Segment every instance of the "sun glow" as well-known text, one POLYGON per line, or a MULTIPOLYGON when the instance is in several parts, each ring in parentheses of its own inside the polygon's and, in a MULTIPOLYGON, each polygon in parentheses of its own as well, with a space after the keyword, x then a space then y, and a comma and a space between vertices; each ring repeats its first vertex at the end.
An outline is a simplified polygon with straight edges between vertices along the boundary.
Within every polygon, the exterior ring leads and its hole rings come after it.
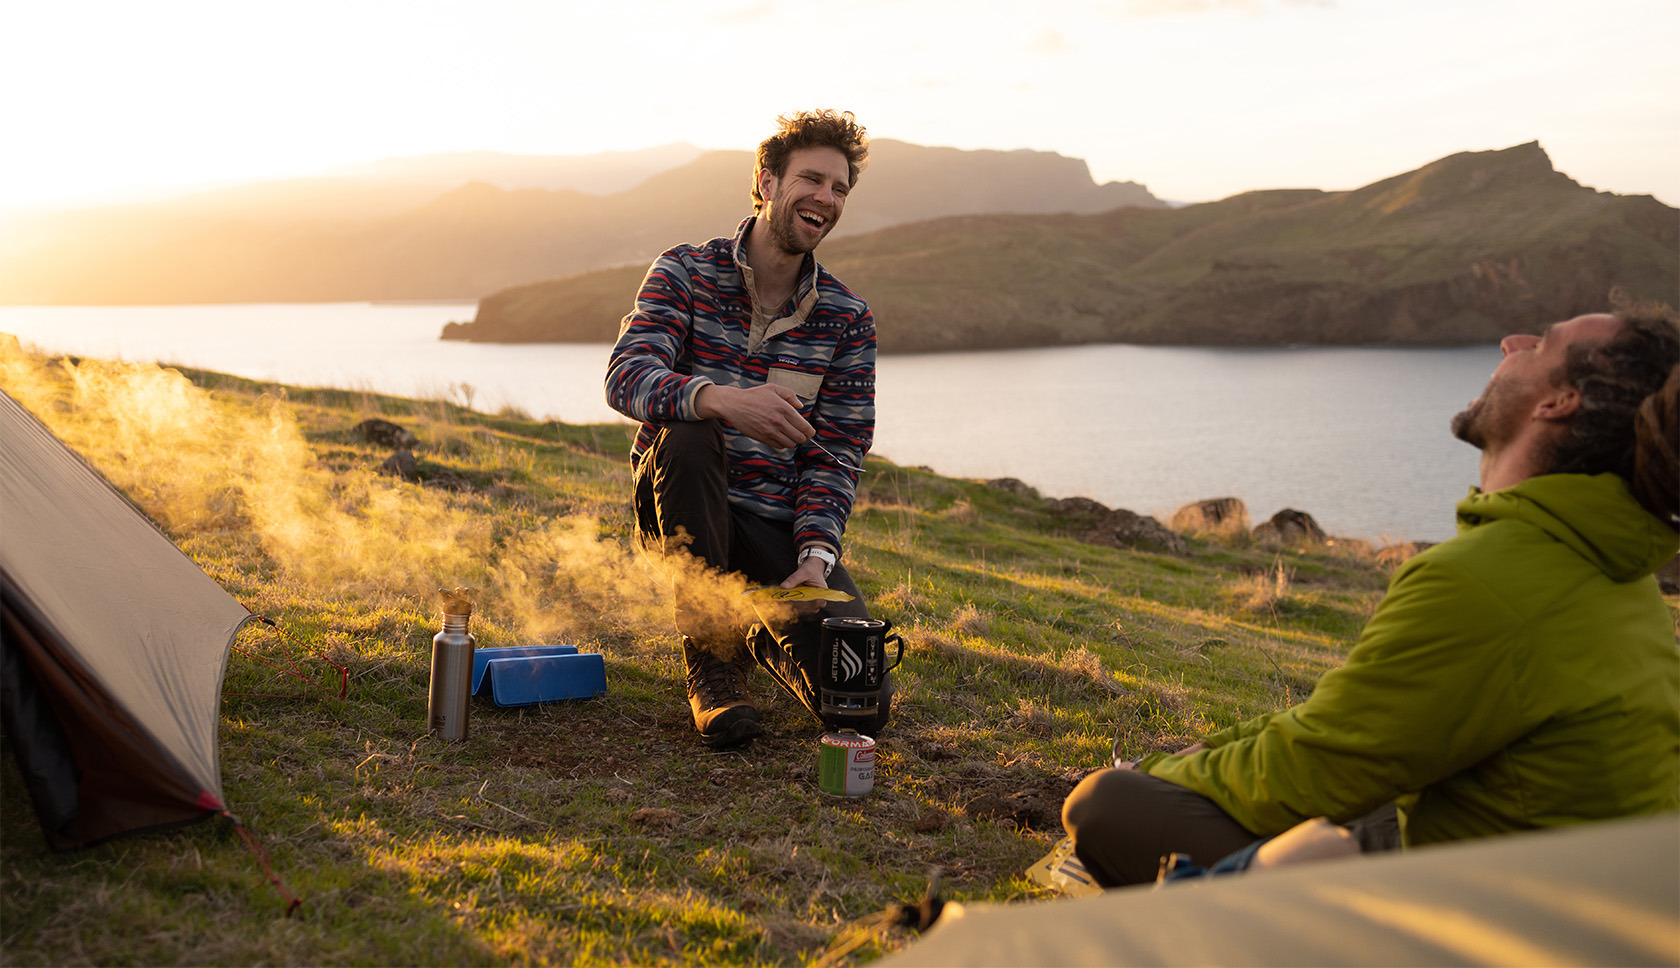
POLYGON ((1680 29, 1680 7, 1630 0, 1593 5, 1497 0, 1381 4, 1365 0, 1129 0, 1107 4, 1005 5, 976 17, 971 4, 858 2, 837 19, 779 0, 710 4, 704 14, 674 0, 628 4, 436 1, 402 5, 308 0, 281 8, 185 0, 136 5, 100 0, 51 4, 7 4, 0 31, 17 40, 0 63, 0 123, 10 147, 0 164, 0 208, 49 205, 217 182, 304 175, 342 164, 449 151, 581 154, 686 141, 707 148, 750 148, 779 112, 819 104, 853 109, 876 135, 938 146, 1048 149, 1087 159, 1098 179, 1141 180, 1160 197, 1198 201, 1265 186, 1353 187, 1456 151, 1496 148, 1539 138, 1562 170, 1597 188, 1680 200, 1680 72, 1659 44, 1680 29), (1617 63, 1617 71, 1568 70, 1596 61, 1617 63))

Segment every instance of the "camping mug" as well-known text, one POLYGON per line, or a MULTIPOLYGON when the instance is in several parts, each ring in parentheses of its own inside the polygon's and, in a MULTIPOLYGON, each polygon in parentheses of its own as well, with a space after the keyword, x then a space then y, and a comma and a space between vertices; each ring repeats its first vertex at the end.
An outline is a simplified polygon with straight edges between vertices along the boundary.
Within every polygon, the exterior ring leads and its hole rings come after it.
POLYGON ((821 716, 826 722, 841 723, 873 720, 876 716, 885 675, 903 661, 903 637, 890 631, 891 623, 884 620, 854 617, 830 617, 822 621, 817 685, 821 716), (892 665, 886 665, 886 646, 890 641, 897 646, 892 665))

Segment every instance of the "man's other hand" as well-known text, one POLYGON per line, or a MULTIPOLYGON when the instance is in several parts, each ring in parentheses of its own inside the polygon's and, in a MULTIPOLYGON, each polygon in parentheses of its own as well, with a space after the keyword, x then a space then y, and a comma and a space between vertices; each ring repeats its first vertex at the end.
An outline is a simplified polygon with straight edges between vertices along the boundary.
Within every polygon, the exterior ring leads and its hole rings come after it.
POLYGON ((742 388, 711 384, 701 389, 695 400, 696 413, 703 419, 721 418, 748 437, 776 448, 790 448, 811 438, 815 430, 799 413, 799 397, 791 389, 773 384, 742 388))

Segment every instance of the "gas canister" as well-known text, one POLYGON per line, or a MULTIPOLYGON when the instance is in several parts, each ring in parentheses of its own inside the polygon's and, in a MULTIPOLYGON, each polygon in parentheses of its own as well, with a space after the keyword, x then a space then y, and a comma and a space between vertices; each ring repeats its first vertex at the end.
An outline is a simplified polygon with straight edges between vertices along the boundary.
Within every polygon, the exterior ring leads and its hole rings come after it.
POLYGON ((841 730, 824 734, 820 740, 819 761, 819 788, 826 794, 841 797, 860 797, 869 794, 873 788, 876 745, 871 737, 859 735, 855 730, 841 730))

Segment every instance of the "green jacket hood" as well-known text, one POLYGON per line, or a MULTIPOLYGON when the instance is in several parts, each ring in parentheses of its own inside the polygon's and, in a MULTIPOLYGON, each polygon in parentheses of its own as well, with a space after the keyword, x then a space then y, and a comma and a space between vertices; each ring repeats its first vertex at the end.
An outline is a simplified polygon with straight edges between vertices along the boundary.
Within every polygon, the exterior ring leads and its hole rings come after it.
POLYGON ((1510 518, 1536 527, 1578 553, 1614 581, 1626 582, 1650 575, 1680 551, 1680 534, 1640 506, 1619 476, 1609 473, 1597 475, 1559 474, 1538 476, 1490 494, 1475 488, 1456 506, 1459 533, 1510 518))

